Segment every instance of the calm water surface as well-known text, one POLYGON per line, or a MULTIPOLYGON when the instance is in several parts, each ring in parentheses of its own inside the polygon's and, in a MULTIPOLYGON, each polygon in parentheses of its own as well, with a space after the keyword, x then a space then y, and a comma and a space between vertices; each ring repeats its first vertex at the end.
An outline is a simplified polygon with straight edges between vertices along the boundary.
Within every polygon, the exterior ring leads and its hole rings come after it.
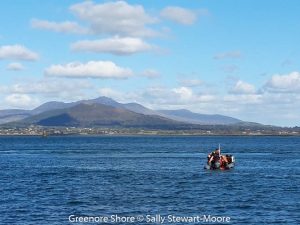
POLYGON ((143 215, 152 214, 188 216, 207 214, 231 217, 231 224, 300 224, 300 138, 296 137, 50 137, 46 138, 36 137, 0 137, 0 224, 73 224, 68 221, 69 214, 94 216, 115 214, 124 215, 143 215), (207 154, 220 143, 224 152, 235 154, 237 166, 229 172, 207 171, 203 169, 207 154))

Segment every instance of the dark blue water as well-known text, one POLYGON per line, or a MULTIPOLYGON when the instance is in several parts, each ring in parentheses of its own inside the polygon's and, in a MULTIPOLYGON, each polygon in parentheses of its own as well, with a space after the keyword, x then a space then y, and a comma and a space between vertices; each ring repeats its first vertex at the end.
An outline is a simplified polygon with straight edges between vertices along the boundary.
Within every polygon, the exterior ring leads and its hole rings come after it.
POLYGON ((0 224, 80 224, 68 222, 69 214, 95 216, 118 214, 126 216, 137 215, 153 215, 157 214, 183 216, 208 215, 228 216, 231 220, 230 224, 300 224, 300 138, 296 137, 50 137, 46 138, 36 137, 0 137, 0 224), (230 171, 208 171, 203 169, 207 153, 215 148, 220 142, 224 152, 235 154, 237 162, 236 167, 230 171))

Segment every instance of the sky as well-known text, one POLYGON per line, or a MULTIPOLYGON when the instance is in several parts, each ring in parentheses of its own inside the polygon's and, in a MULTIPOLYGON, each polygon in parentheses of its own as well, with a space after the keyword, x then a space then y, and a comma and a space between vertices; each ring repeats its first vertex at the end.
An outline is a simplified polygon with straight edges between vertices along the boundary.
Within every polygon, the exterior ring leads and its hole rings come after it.
POLYGON ((300 126, 300 36, 300 5, 298 0, 241 0, 219 0, 127 1, 88 1, 54 0, 50 1, 22 0, 1 0, 0 5, 0 109, 18 108, 31 109, 47 101, 60 101, 69 102, 106 96, 123 103, 136 102, 152 109, 187 109, 198 113, 227 115, 248 121, 284 126, 300 126))

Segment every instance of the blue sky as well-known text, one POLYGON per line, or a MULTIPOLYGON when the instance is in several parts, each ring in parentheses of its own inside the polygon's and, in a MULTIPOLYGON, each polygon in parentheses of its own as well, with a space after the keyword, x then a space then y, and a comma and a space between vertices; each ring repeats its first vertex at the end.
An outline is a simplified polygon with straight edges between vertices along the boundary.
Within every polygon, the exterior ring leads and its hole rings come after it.
POLYGON ((22 108, 31 109, 46 101, 55 100, 68 102, 105 95, 121 102, 137 102, 153 109, 175 109, 186 108, 198 113, 221 114, 236 117, 243 120, 283 126, 300 126, 300 70, 299 66, 300 48, 297 40, 300 40, 300 27, 299 2, 295 0, 286 1, 282 0, 272 1, 247 0, 239 1, 230 0, 152 1, 46 1, 42 3, 34 0, 18 1, 2 0, 0 6, 0 108, 22 108))

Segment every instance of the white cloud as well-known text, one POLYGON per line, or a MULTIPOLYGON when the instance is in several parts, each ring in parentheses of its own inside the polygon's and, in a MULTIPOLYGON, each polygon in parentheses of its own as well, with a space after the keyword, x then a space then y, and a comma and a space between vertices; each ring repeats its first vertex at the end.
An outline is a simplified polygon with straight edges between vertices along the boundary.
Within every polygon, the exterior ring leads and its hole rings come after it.
POLYGON ((141 39, 139 38, 123 37, 125 38, 115 37, 111 38, 99 40, 85 40, 76 42, 71 45, 71 49, 74 51, 81 51, 94 52, 101 53, 101 52, 114 54, 119 55, 127 55, 142 52, 148 51, 154 48, 152 46, 141 39))
MULTIPOLYGON (((223 97, 223 101, 226 102, 231 102, 238 105, 257 104, 264 102, 262 101, 264 100, 262 95, 258 94, 241 94, 239 95, 226 95, 223 97)), ((230 105, 229 103, 228 105, 230 105)), ((236 107, 235 105, 234 107, 236 107)))
POLYGON ((206 94, 198 94, 193 92, 193 90, 187 87, 180 87, 169 89, 170 88, 160 87, 150 87, 143 91, 144 92, 140 95, 145 99, 152 104, 159 108, 166 106, 171 106, 178 105, 185 106, 189 107, 190 105, 197 104, 202 104, 204 103, 213 101, 216 97, 214 95, 206 94))
POLYGON ((27 80, 20 82, 14 84, 9 87, 8 91, 12 93, 23 94, 39 94, 49 96, 59 96, 61 93, 68 92, 73 94, 82 90, 88 90, 92 89, 93 86, 87 81, 78 80, 74 80, 70 81, 69 79, 65 80, 52 78, 43 78, 45 79, 37 80, 27 80))
POLYGON ((214 101, 216 100, 216 96, 211 94, 201 94, 203 95, 198 95, 197 100, 199 103, 209 103, 213 104, 213 100, 214 101))
POLYGON ((161 76, 160 72, 157 71, 153 69, 147 69, 143 71, 141 75, 150 79, 159 78, 161 76))
POLYGON ((8 64, 6 69, 12 71, 20 71, 25 69, 23 65, 20 63, 15 62, 8 64))
POLYGON ((144 9, 142 5, 131 5, 124 1, 109 2, 97 4, 91 1, 86 1, 81 3, 75 4, 70 7, 70 10, 78 17, 82 20, 86 22, 90 25, 90 29, 96 34, 107 34, 129 36, 150 36, 157 35, 155 31, 147 27, 148 24, 152 24, 157 22, 157 19, 147 14, 144 9))
POLYGON ((254 86, 246 82, 240 80, 238 81, 237 81, 235 85, 230 91, 230 93, 237 94, 254 94, 256 91, 254 86))
POLYGON ((187 100, 191 99, 192 95, 193 97, 193 93, 192 90, 186 87, 182 87, 178 88, 175 88, 171 90, 175 93, 179 95, 177 96, 181 97, 179 98, 183 100, 187 100))
POLYGON ((5 102, 8 106, 8 107, 21 108, 30 108, 38 105, 39 103, 39 101, 37 99, 33 98, 28 95, 24 94, 11 94, 7 96, 6 95, 5 100, 4 98, 5 102))
POLYGON ((240 51, 231 51, 229 52, 219 53, 214 56, 213 58, 217 60, 226 59, 237 59, 242 57, 242 55, 240 51))
POLYGON ((39 58, 38 54, 32 51, 21 45, 3 45, 5 46, 0 46, 0 60, 3 59, 23 60, 34 61, 38 59, 39 58))
POLYGON ((0 94, 5 93, 7 93, 9 89, 8 86, 4 85, 6 86, 2 85, 0 87, 0 94))
POLYGON ((179 81, 180 85, 188 87, 195 87, 203 85, 203 81, 198 79, 183 79, 185 80, 181 80, 179 81))
POLYGON ((85 99, 89 98, 89 93, 96 91, 94 86, 89 80, 76 79, 52 78, 46 77, 42 79, 28 79, 24 78, 18 81, 9 86, 0 86, 0 94, 11 95, 13 94, 17 96, 37 96, 41 99, 53 101, 54 100, 65 101, 69 101, 85 99))
POLYGON ((298 72, 291 72, 291 73, 283 75, 273 75, 271 79, 268 81, 267 82, 264 88, 269 91, 278 92, 299 92, 300 90, 300 73, 298 72))
POLYGON ((73 62, 63 65, 57 64, 59 65, 53 65, 45 69, 45 75, 50 76, 62 77, 83 78, 107 78, 122 79, 127 78, 133 75, 133 71, 128 68, 123 68, 118 66, 114 63, 110 61, 90 61, 86 63, 77 62, 73 62))
POLYGON ((190 25, 194 24, 197 19, 197 15, 194 11, 180 7, 172 6, 171 6, 164 8, 161 12, 161 16, 166 19, 173 21, 180 24, 186 25, 190 25))
POLYGON ((69 21, 59 22, 54 22, 45 20, 33 19, 31 21, 31 26, 34 28, 42 29, 56 32, 69 33, 83 34, 87 34, 89 33, 88 29, 81 26, 78 23, 69 21))

